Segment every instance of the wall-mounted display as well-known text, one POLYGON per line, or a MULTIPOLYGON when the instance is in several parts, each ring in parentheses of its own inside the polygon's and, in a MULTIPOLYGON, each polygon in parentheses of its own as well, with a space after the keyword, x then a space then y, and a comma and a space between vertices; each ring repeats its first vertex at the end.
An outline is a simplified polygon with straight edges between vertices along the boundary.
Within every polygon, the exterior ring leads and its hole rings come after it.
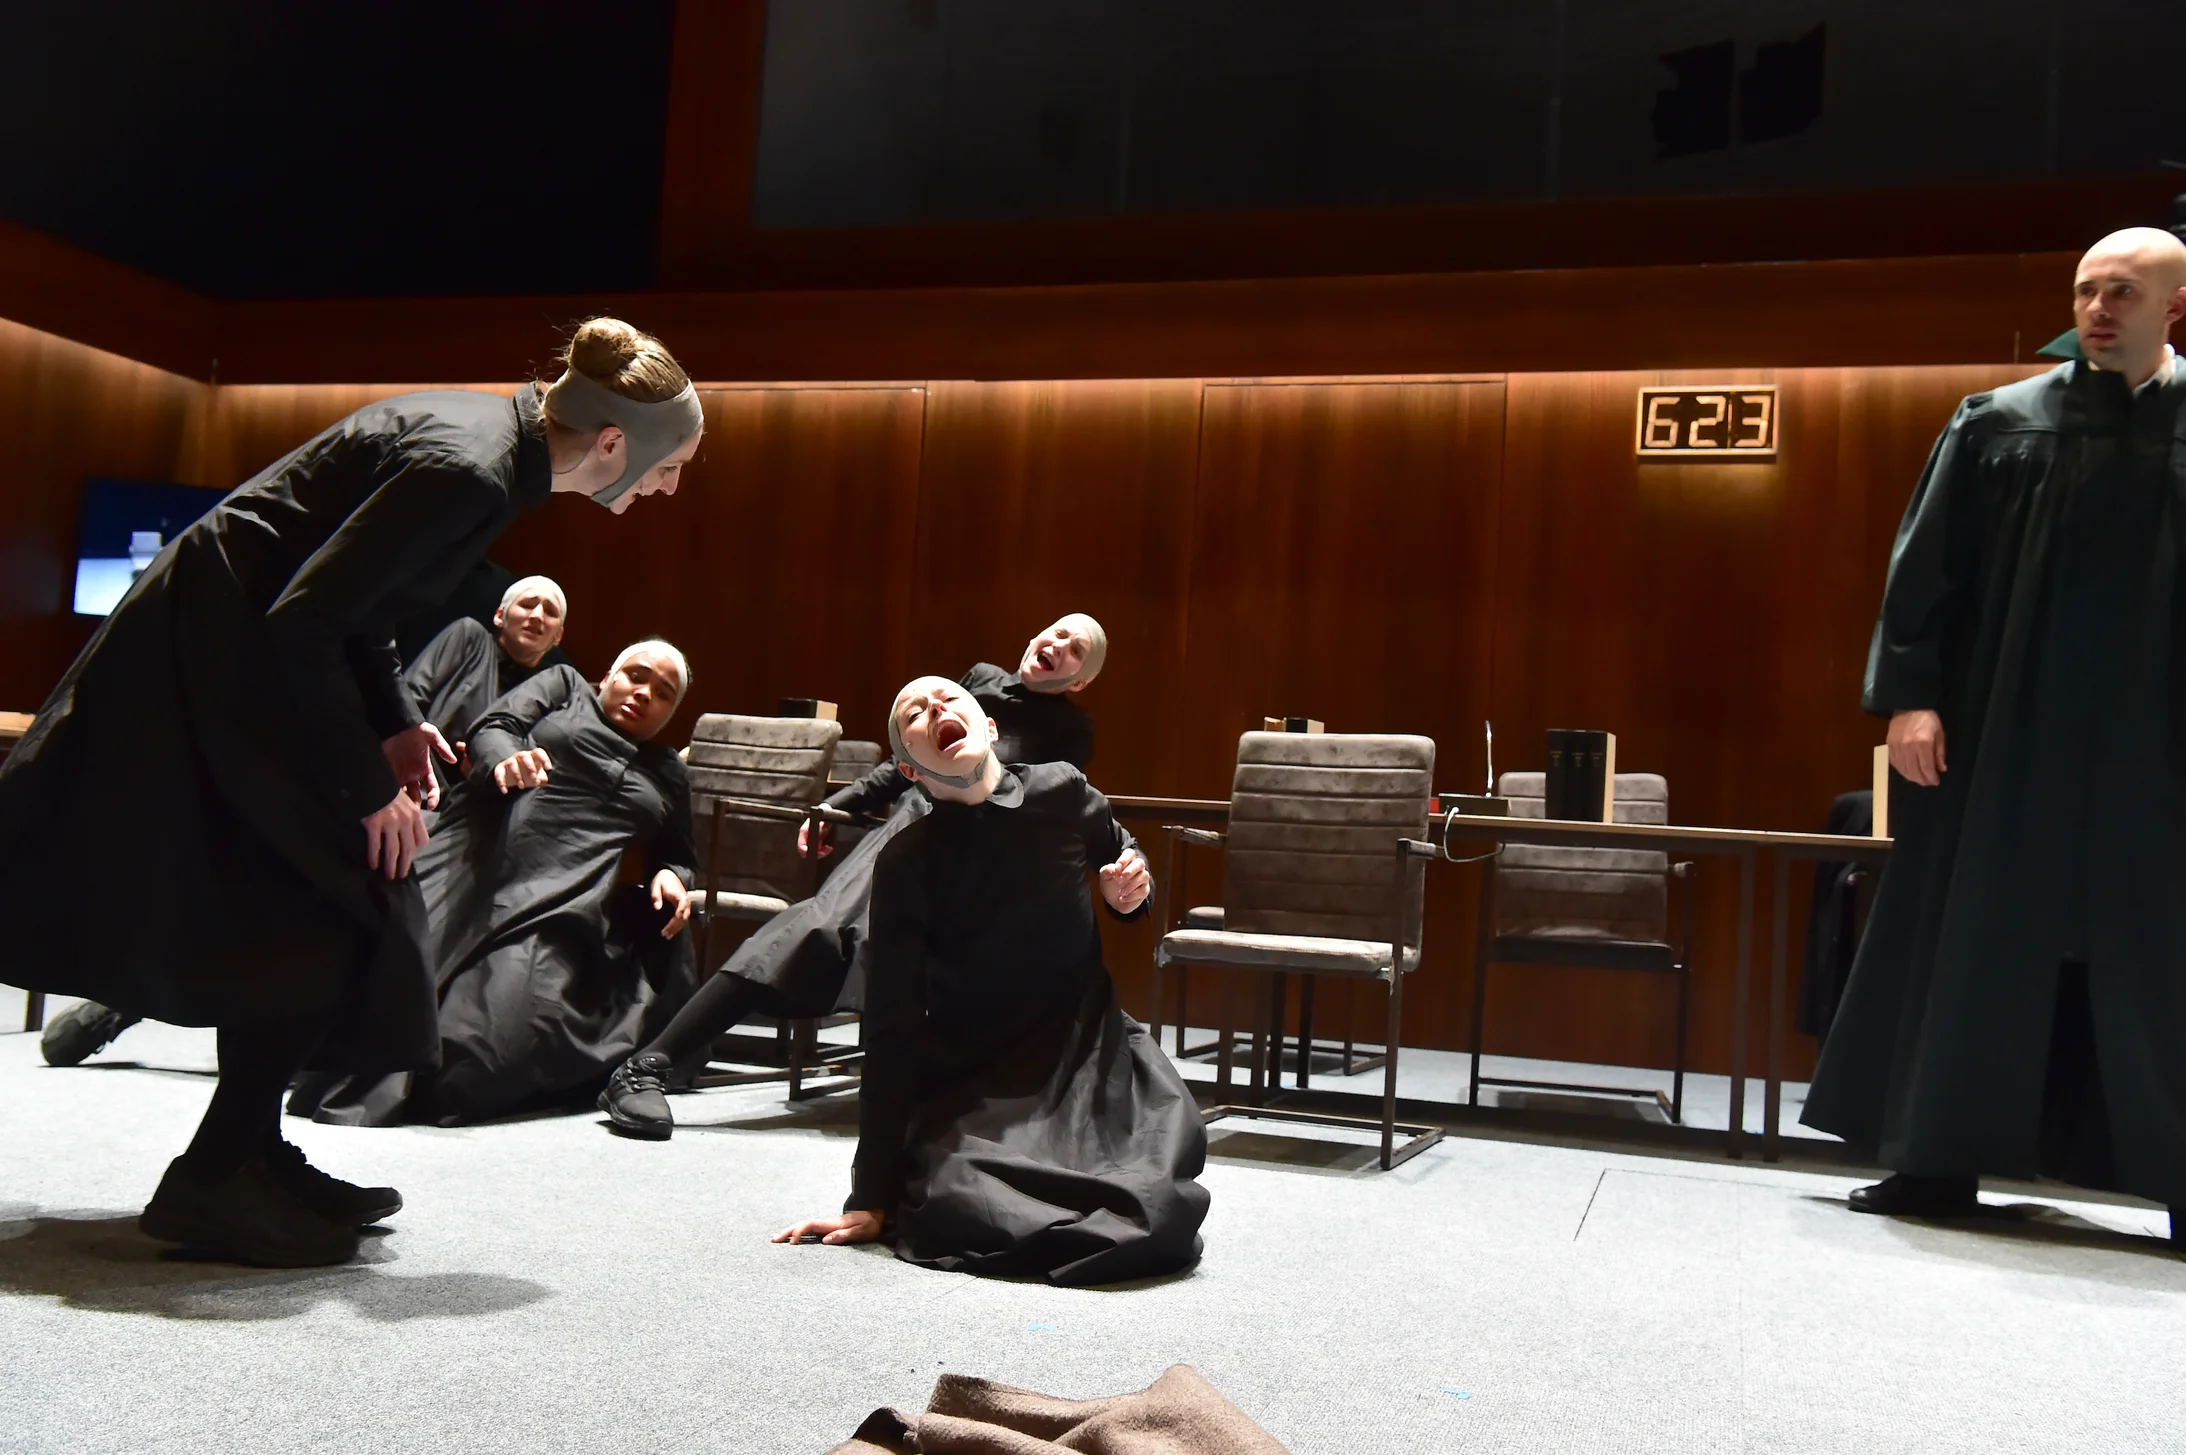
POLYGON ((1703 385, 1640 388, 1637 403, 1636 452, 1640 459, 1673 458, 1739 460, 1772 460, 1777 448, 1777 388, 1772 385, 1703 385))
POLYGON ((71 607, 77 615, 106 616, 169 541, 223 498, 225 491, 213 488, 93 477, 85 483, 79 524, 79 548, 71 607))

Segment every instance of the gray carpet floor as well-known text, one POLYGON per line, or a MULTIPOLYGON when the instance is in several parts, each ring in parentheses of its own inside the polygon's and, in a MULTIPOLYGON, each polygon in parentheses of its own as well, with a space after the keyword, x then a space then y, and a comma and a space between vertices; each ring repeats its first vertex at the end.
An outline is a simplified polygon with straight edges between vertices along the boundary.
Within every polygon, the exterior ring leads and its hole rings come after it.
MULTIPOLYGON (((840 1205, 855 1132, 848 1098, 789 1108, 771 1085, 680 1096, 676 1139, 653 1145, 612 1138, 590 1114, 472 1128, 364 1130, 289 1124, 314 1161, 346 1177, 401 1186, 410 1205, 353 1267, 262 1273, 162 1257, 132 1219, 201 1112, 213 1063, 210 1033, 142 1025, 83 1069, 44 1068, 33 1035, 0 1035, 0 1451, 711 1451, 819 1455, 878 1404, 921 1406, 937 1373, 955 1370, 1076 1397, 1142 1387, 1172 1362, 1190 1362, 1299 1455, 1363 1452, 2172 1452, 2186 1449, 2186 1264, 2167 1253, 2162 1213, 2133 1205, 2005 1195, 2006 1213, 1968 1225, 1938 1226, 1854 1216, 1839 1201, 1854 1178, 1722 1160, 1454 1135, 1388 1175, 1345 1133, 1305 1140, 1265 1122, 1216 1124, 1205 1260, 1192 1272, 1139 1287, 1076 1291, 926 1272, 871 1249, 772 1246, 768 1232, 840 1205)), ((1417 1095, 1449 1067, 1419 1056, 1417 1095)))

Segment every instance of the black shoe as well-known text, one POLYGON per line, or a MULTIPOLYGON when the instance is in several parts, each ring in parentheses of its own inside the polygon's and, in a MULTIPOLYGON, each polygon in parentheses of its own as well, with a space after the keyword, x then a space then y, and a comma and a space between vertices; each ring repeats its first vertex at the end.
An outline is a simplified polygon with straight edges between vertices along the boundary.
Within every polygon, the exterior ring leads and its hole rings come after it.
POLYGON ((1855 1189, 1846 1198, 1853 1211, 1873 1214, 1927 1218, 1963 1217, 1977 1214, 1982 1207, 1978 1199, 1978 1178, 1972 1175, 1928 1176, 1896 1173, 1880 1183, 1855 1189))
POLYGON ((392 1187, 362 1187, 334 1177, 310 1165, 302 1150, 284 1140, 276 1140, 267 1154, 267 1167, 276 1182, 306 1207, 327 1221, 357 1229, 379 1222, 402 1210, 402 1195, 392 1187))
POLYGON ((228 1261, 250 1266, 280 1268, 328 1266, 349 1261, 358 1249, 356 1231, 319 1216, 283 1187, 261 1159, 253 1158, 227 1176, 212 1182, 201 1181, 180 1157, 172 1162, 155 1194, 138 1219, 145 1235, 228 1261))
POLYGON ((660 1053, 643 1053, 632 1057, 618 1068, 597 1101, 598 1108, 608 1116, 615 1130, 624 1135, 647 1140, 667 1140, 672 1136, 674 1124, 665 1096, 665 1084, 672 1067, 668 1058, 660 1053))
POLYGON ((75 1066, 98 1052, 142 1018, 90 1001, 85 1001, 60 1013, 47 1024, 41 1038, 41 1052, 47 1064, 58 1067, 75 1066))

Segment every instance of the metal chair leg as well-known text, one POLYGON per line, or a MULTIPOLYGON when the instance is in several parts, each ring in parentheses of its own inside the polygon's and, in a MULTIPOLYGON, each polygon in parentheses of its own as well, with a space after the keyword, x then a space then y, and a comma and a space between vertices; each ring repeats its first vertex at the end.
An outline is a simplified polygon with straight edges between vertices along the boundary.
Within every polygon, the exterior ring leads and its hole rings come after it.
POLYGON ((26 1002, 24 1028, 25 1032, 40 1032, 44 1029, 46 993, 38 991, 26 991, 26 1002))
POLYGON ((1299 1090, 1309 1089, 1311 1062, 1314 1047, 1314 997, 1317 977, 1305 973, 1301 978, 1299 1009, 1298 1061, 1295 1084, 1299 1090))
POLYGON ((1470 1073, 1468 1106, 1477 1106, 1481 1079, 1481 1063, 1484 1035, 1484 1015, 1488 974, 1491 964, 1491 931, 1493 910, 1493 876, 1495 867, 1492 863, 1483 867, 1483 880, 1478 912, 1474 964, 1474 991, 1469 1051, 1470 1073))
POLYGON ((1218 976, 1218 1013, 1217 1084, 1226 1096, 1232 1084, 1234 1045, 1232 1006, 1233 976, 1218 976))
POLYGON ((1671 1115, 1673 1123, 1682 1124, 1682 1094, 1685 1075, 1688 1038, 1691 975, 1689 964, 1680 964, 1678 971, 1678 992, 1676 1044, 1671 1115))
POLYGON ((1401 959, 1391 965, 1388 1000, 1388 1018, 1385 1047, 1387 1058, 1385 1064, 1380 1163, 1381 1170, 1389 1170, 1392 1165, 1396 1119, 1398 1052, 1400 1036, 1403 969, 1401 959))

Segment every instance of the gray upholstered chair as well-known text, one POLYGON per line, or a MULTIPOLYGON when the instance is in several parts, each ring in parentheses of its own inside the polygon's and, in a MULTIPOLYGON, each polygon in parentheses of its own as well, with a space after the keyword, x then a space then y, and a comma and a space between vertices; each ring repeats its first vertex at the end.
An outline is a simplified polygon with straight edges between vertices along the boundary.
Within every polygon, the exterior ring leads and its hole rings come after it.
MULTIPOLYGON (((1302 972, 1300 985, 1297 1048, 1294 1063, 1294 1085, 1302 1091, 1310 1087, 1314 1056, 1327 1055, 1337 1057, 1341 1076, 1350 1077, 1384 1067, 1387 1051, 1361 1051, 1352 1032, 1351 995, 1359 982, 1346 979, 1343 1012, 1344 1037, 1339 1041, 1326 1041, 1316 1038, 1316 976, 1302 972)), ((1174 965, 1175 1044, 1175 1059, 1200 1059, 1220 1053, 1220 1042, 1210 1040, 1195 1046, 1186 1045, 1189 996, 1189 968, 1182 961, 1174 965)), ((1196 905, 1183 910, 1179 927, 1196 930, 1223 930, 1227 924, 1224 909, 1217 905, 1196 905)), ((1177 825, 1169 846, 1169 863, 1175 867, 1176 896, 1183 898, 1190 843, 1183 838, 1182 827, 1177 825)), ((1279 1037, 1268 1073, 1272 1084, 1280 1078, 1281 1049, 1279 1037)))
MULTIPOLYGON (((1248 732, 1240 738, 1227 833, 1176 827, 1173 843, 1221 844, 1226 852, 1222 927, 1169 927, 1155 950, 1154 1003, 1160 1006, 1163 973, 1171 967, 1256 972, 1260 994, 1253 1035, 1252 1105, 1210 1107, 1206 1120, 1235 1115, 1329 1125, 1379 1127, 1384 1170, 1437 1141, 1441 1128, 1395 1123, 1395 1094, 1403 977, 1418 966, 1423 912, 1424 846, 1414 846, 1425 827, 1434 757, 1432 740, 1409 735, 1248 732), (1262 1104, 1263 1070, 1272 1044, 1279 1066, 1284 978, 1292 973, 1380 981, 1387 987, 1388 1024, 1382 1116, 1376 1120, 1276 1109, 1262 1104)), ((1229 1089, 1233 1043, 1226 998, 1218 1049, 1219 1085, 1229 1089)))
MULTIPOLYGON (((694 823, 701 887, 696 898, 701 976, 714 973, 726 951, 715 930, 728 922, 764 922, 814 892, 818 862, 796 852, 797 828, 815 812, 826 790, 842 728, 829 720, 709 713, 698 718, 686 756, 692 782, 694 823)), ((787 1078, 792 1098, 804 1095, 803 1070, 831 1059, 817 1047, 817 1021, 793 1020, 778 1028, 784 1069, 753 1074, 702 1075, 701 1082, 714 1085, 787 1078)))
POLYGON ((827 781, 830 787, 840 787, 855 781, 883 761, 887 754, 882 744, 865 740, 842 739, 837 742, 827 781))
MULTIPOLYGON (((1514 844, 1503 846, 1482 883, 1476 952, 1469 1101, 1477 1103, 1480 1085, 1655 1098, 1674 1123, 1682 1121, 1682 1094, 1688 1034, 1693 897, 1689 889, 1691 862, 1672 863, 1660 851, 1514 844), (1487 984, 1491 967, 1500 964, 1579 966, 1673 976, 1678 989, 1672 1096, 1665 1100, 1659 1090, 1487 1077, 1480 1072, 1487 984), (1670 880, 1686 882, 1678 938, 1671 939, 1670 880)), ((1666 779, 1656 774, 1618 773, 1614 784, 1614 820, 1619 823, 1663 825, 1669 823, 1666 779)), ((1504 773, 1498 787, 1515 817, 1544 817, 1545 773, 1504 773)))

